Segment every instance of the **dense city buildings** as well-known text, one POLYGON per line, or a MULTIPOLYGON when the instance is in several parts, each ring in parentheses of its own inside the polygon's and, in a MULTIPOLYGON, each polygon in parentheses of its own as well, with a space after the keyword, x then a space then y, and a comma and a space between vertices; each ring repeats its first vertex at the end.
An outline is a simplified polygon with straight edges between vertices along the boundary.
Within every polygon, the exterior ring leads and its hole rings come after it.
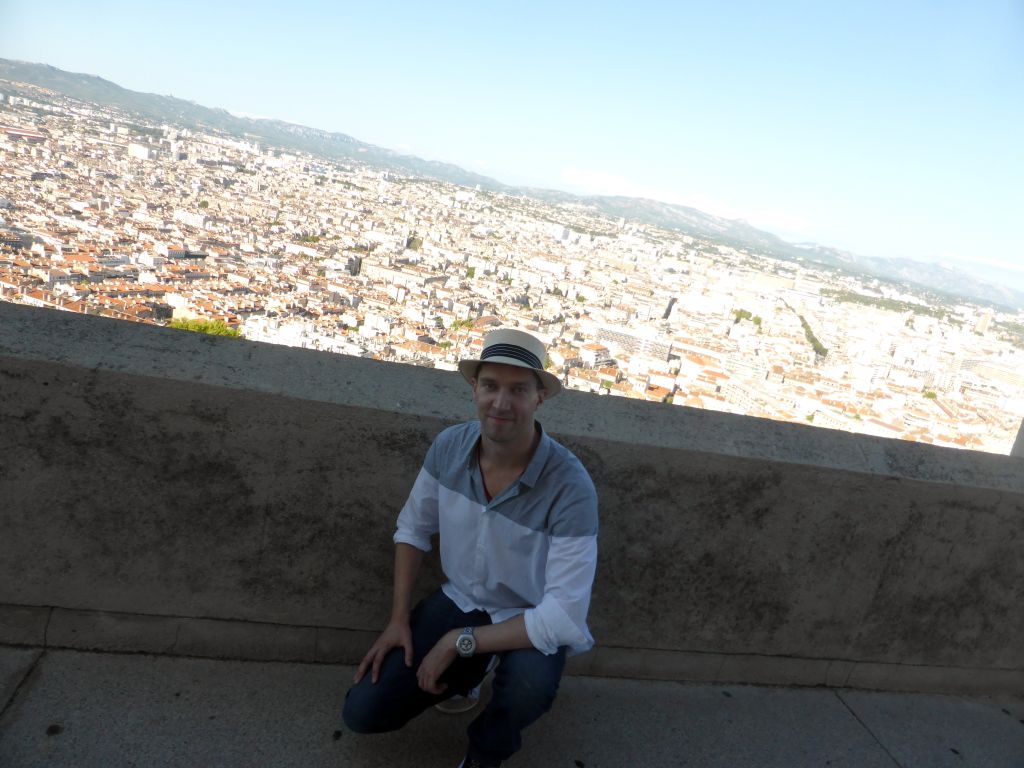
POLYGON ((449 369, 480 346, 485 331, 496 324, 520 326, 542 337, 551 349, 549 366, 570 388, 923 442, 1008 453, 1024 416, 1024 314, 930 298, 863 276, 840 274, 644 224, 605 217, 582 205, 555 204, 388 173, 354 162, 338 162, 209 133, 151 123, 34 87, 0 81, 0 299, 153 324, 196 318, 222 324, 249 339, 449 369))

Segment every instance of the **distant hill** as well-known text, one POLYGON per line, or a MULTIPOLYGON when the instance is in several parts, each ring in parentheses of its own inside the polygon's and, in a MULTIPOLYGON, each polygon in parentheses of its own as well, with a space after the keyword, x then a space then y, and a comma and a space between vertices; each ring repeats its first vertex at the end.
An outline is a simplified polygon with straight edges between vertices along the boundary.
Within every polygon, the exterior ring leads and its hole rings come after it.
POLYGON ((89 103, 118 108, 149 120, 198 130, 211 129, 278 147, 338 160, 351 160, 412 175, 516 195, 522 195, 552 203, 568 203, 587 206, 600 213, 656 225, 694 236, 788 260, 877 277, 894 283, 927 288, 934 292, 1007 309, 1024 309, 1024 293, 974 278, 962 271, 905 259, 884 259, 862 256, 815 244, 793 244, 742 221, 720 218, 693 208, 646 199, 614 196, 580 196, 556 190, 514 187, 448 163, 426 160, 363 142, 345 134, 326 131, 276 120, 238 117, 222 109, 205 107, 183 99, 133 91, 93 75, 66 72, 48 65, 0 59, 0 80, 32 84, 89 103))
POLYGON ((276 120, 238 117, 223 109, 205 107, 183 99, 133 91, 93 75, 70 73, 48 65, 0 59, 0 79, 26 83, 49 89, 79 100, 109 107, 115 107, 150 120, 195 129, 212 129, 225 132, 240 138, 257 139, 279 148, 306 152, 335 159, 349 159, 413 174, 443 179, 460 185, 473 186, 479 184, 491 189, 507 189, 493 179, 466 171, 455 165, 420 159, 363 142, 345 134, 329 132, 276 120))

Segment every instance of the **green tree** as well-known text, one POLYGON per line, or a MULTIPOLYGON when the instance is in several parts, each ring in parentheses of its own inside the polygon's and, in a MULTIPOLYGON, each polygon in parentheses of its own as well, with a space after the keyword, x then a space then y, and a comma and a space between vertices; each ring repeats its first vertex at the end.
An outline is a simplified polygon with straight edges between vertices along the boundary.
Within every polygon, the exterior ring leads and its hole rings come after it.
POLYGON ((801 324, 805 333, 805 337, 812 347, 817 355, 821 357, 827 356, 828 352, 827 348, 816 338, 806 320, 802 315, 798 315, 801 324))
POLYGON ((202 333, 210 335, 232 337, 240 337, 241 333, 238 329, 232 328, 222 321, 218 320, 184 319, 176 319, 168 323, 168 327, 187 331, 202 333))
POLYGON ((203 200, 199 202, 198 207, 201 209, 206 209, 209 207, 209 203, 207 200, 203 200))
POLYGON ((917 314, 930 316, 950 321, 947 311, 942 308, 878 297, 868 296, 845 290, 826 289, 821 290, 821 296, 829 297, 841 302, 854 303, 876 307, 887 310, 898 312, 910 312, 917 314))

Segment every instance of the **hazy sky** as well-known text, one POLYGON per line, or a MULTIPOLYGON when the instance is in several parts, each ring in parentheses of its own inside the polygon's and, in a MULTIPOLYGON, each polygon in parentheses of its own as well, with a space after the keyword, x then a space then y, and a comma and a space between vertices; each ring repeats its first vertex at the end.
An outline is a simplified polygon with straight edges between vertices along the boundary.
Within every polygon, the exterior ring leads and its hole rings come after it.
POLYGON ((996 275, 1024 289, 1024 0, 749 1, 632 2, 390 3, 251 2, 238 4, 181 0, 154 10, 136 2, 0 0, 0 57, 48 63, 67 70, 98 75, 135 90, 168 94, 252 116, 274 117, 334 131, 425 158, 445 160, 504 181, 584 192, 645 196, 688 205, 728 218, 742 218, 794 241, 811 240, 868 255, 957 263, 976 275, 996 275))

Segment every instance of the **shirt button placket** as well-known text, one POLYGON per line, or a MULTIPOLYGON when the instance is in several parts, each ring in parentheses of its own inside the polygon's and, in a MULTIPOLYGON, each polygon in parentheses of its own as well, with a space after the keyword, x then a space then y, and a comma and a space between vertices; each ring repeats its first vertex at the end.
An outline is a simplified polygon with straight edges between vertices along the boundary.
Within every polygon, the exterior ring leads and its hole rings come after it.
POLYGON ((483 586, 486 577, 487 559, 486 542, 488 538, 491 519, 493 513, 489 504, 483 508, 477 529, 476 546, 474 568, 473 590, 478 601, 483 598, 483 586))

